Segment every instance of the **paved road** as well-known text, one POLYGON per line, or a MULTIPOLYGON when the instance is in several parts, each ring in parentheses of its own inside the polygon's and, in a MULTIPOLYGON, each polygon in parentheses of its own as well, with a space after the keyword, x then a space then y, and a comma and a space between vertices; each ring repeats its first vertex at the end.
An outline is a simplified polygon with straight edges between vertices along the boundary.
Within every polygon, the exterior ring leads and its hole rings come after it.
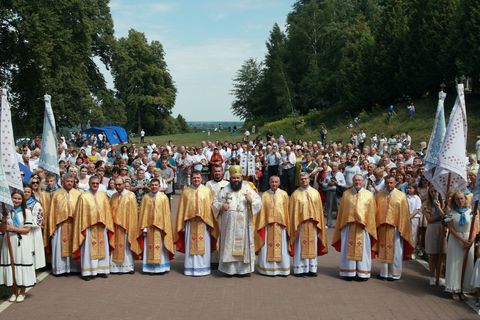
POLYGON ((364 283, 343 281, 338 278, 337 265, 340 256, 331 248, 328 255, 319 258, 319 269, 317 278, 279 277, 267 277, 256 274, 243 278, 226 278, 216 271, 210 276, 197 278, 183 276, 183 255, 178 255, 172 266, 172 271, 165 275, 144 275, 138 272, 133 275, 112 275, 107 279, 98 278, 88 283, 75 276, 57 278, 50 276, 30 291, 26 301, 21 304, 13 304, 0 314, 0 319, 107 319, 196 319, 255 319, 259 317, 266 319, 447 319, 478 319, 477 315, 463 303, 453 301, 439 288, 432 288, 427 285, 427 274, 424 268, 416 262, 406 262, 402 281, 388 282, 372 279, 364 283))

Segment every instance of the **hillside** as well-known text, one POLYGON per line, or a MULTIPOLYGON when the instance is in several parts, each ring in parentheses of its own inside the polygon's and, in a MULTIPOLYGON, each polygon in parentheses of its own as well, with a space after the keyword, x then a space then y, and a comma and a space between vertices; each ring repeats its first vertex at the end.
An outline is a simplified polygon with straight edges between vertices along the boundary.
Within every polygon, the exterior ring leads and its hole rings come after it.
MULTIPOLYGON (((385 133, 387 137, 391 134, 409 132, 412 138, 414 148, 418 150, 420 141, 428 141, 431 131, 437 106, 437 98, 427 97, 414 102, 417 111, 412 120, 407 118, 406 104, 395 106, 395 114, 388 124, 387 119, 386 107, 376 107, 369 111, 364 111, 359 114, 361 122, 358 128, 363 128, 367 134, 367 142, 372 133, 385 133)), ((271 128, 276 138, 282 133, 288 141, 300 139, 308 141, 317 141, 320 137, 319 133, 321 124, 325 125, 328 131, 327 140, 341 140, 345 142, 349 140, 349 133, 347 127, 353 120, 356 115, 330 108, 329 110, 316 112, 303 116, 286 118, 275 122, 265 123, 260 132, 264 134, 271 128)), ((480 107, 480 96, 466 95, 468 130, 468 138, 467 147, 469 151, 473 151, 476 138, 480 133, 480 118, 478 114, 480 107)), ((447 123, 456 95, 450 93, 445 102, 445 113, 447 123)))

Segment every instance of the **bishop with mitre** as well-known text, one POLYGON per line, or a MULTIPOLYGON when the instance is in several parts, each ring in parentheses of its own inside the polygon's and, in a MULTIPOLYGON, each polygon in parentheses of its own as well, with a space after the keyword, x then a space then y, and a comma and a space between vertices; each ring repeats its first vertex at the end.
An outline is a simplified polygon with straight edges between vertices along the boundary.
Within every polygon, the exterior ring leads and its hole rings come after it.
POLYGON ((242 176, 242 170, 240 166, 234 165, 229 168, 230 178, 230 183, 220 190, 213 204, 214 213, 217 217, 221 217, 220 228, 221 235, 220 240, 220 253, 219 270, 229 275, 237 274, 242 275, 254 272, 255 262, 254 229, 254 224, 255 218, 261 207, 261 198, 248 183, 243 181, 242 176))

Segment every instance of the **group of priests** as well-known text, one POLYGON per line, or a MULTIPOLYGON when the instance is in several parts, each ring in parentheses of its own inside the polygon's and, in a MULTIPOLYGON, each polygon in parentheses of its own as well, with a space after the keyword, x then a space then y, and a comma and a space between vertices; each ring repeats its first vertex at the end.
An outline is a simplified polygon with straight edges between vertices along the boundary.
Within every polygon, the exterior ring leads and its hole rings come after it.
MULTIPOLYGON (((83 279, 88 280, 95 276, 106 277, 110 273, 134 273, 134 261, 142 258, 142 272, 147 273, 167 273, 176 250, 185 254, 184 275, 203 276, 211 274, 211 266, 218 263, 218 269, 227 275, 246 275, 256 270, 259 274, 288 276, 291 271, 291 257, 293 257, 293 274, 300 276, 316 276, 318 257, 327 253, 327 228, 324 222, 323 205, 318 191, 309 185, 310 180, 307 174, 301 174, 299 188, 290 196, 280 188, 280 179, 276 176, 270 176, 268 190, 259 195, 254 186, 243 180, 241 166, 229 167, 230 181, 223 180, 222 166, 213 167, 213 179, 203 185, 200 171, 192 173, 191 184, 182 191, 176 213, 176 224, 172 226, 170 199, 160 190, 160 180, 151 179, 149 194, 144 195, 139 208, 134 194, 126 189, 122 177, 115 179, 116 193, 109 199, 105 192, 98 191, 100 180, 94 175, 89 179, 90 190, 83 193, 74 188, 75 177, 67 174, 62 179, 62 188, 44 196, 42 204, 45 208, 44 242, 51 256, 52 274, 59 275, 80 272, 83 279)), ((382 264, 378 275, 383 279, 396 280, 401 277, 403 259, 408 258, 413 249, 412 232, 407 200, 405 194, 395 188, 395 178, 386 177, 385 188, 374 195, 363 187, 363 176, 355 175, 353 187, 345 191, 341 199, 332 246, 341 253, 340 276, 346 279, 366 280, 370 278, 372 258, 376 257, 382 264)))

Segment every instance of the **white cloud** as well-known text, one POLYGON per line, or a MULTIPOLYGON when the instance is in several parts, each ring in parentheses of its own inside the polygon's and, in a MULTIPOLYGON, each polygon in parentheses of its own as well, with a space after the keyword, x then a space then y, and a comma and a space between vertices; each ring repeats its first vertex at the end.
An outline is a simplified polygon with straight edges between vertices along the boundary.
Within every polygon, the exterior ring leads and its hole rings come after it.
POLYGON ((149 17, 156 14, 160 14, 169 13, 175 10, 176 6, 172 3, 161 1, 150 3, 145 5, 141 4, 134 4, 133 1, 121 0, 112 0, 110 3, 111 12, 115 15, 118 15, 126 17, 135 17, 139 19, 143 17, 149 17))
POLYGON ((260 57, 264 55, 263 48, 259 48, 252 43, 243 39, 225 38, 221 39, 212 39, 200 44, 185 46, 168 45, 166 59, 178 90, 176 105, 172 112, 176 115, 180 113, 186 115, 188 120, 230 120, 235 117, 231 116, 230 108, 233 97, 229 93, 232 87, 232 80, 236 72, 241 66, 244 61, 251 57, 260 57))
POLYGON ((243 13, 250 11, 259 11, 272 10, 280 7, 284 7, 286 3, 290 3, 290 0, 246 0, 224 1, 211 1, 208 5, 210 8, 212 13, 211 18, 215 21, 223 20, 234 14, 243 13))
POLYGON ((149 5, 150 9, 156 12, 157 13, 165 13, 173 11, 175 8, 176 7, 172 4, 162 3, 154 3, 149 5))

